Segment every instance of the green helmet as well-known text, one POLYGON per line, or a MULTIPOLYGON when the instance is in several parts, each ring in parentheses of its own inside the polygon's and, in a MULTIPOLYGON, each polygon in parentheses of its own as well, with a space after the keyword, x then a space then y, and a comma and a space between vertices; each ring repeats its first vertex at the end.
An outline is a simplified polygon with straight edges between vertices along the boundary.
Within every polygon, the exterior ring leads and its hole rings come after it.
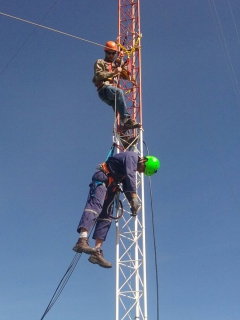
POLYGON ((151 176, 158 171, 158 170, 160 166, 160 162, 157 157, 151 156, 146 156, 147 162, 145 162, 145 175, 147 176, 151 176))

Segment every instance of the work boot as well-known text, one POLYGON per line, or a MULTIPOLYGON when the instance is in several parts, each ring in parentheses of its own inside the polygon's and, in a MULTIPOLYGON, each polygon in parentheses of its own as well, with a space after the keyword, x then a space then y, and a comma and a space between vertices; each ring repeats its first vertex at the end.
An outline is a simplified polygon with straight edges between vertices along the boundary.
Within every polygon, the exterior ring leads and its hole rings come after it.
POLYGON ((73 248, 74 251, 78 253, 83 253, 81 252, 88 254, 92 254, 96 252, 96 249, 89 246, 88 242, 88 238, 84 238, 86 237, 82 238, 79 238, 76 244, 73 248))
POLYGON ((89 257, 88 261, 94 264, 98 264, 100 266, 104 268, 112 268, 112 264, 104 259, 103 254, 103 250, 101 249, 96 249, 96 252, 89 257))
POLYGON ((132 118, 127 118, 126 120, 126 117, 123 121, 124 125, 123 124, 123 128, 128 129, 141 128, 142 125, 134 120, 130 119, 132 118))

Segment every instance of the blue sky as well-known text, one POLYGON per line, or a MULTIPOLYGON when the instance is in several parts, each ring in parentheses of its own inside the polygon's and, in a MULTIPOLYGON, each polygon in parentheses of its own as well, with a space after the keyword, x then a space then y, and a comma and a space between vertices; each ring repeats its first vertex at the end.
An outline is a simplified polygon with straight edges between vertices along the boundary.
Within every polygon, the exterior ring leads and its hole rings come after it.
MULTIPOLYGON (((166 320, 239 320, 240 270, 240 171, 239 167, 240 149, 240 86, 240 3, 236 0, 184 0, 152 1, 142 0, 141 5, 143 122, 145 139, 151 153, 161 158, 161 170, 152 178, 160 289, 160 318, 166 320)), ((76 228, 85 203, 91 176, 97 164, 105 159, 111 145, 113 112, 100 101, 91 82, 95 60, 103 56, 103 48, 24 23, 0 15, 0 153, 0 161, 1 273, 1 297, 0 301, 1 319, 10 320, 17 318, 21 320, 40 319, 53 293, 74 255, 72 248, 77 239, 76 228)), ((52 9, 53 0, 0 0, 0 12, 15 16, 102 44, 117 37, 117 1, 104 0, 98 1, 58 0, 52 9)), ((115 268, 106 270, 88 263, 86 256, 83 256, 59 299, 46 317, 50 320, 103 319, 115 319, 115 268)), ((152 230, 150 215, 150 201, 146 184, 147 225, 148 317, 156 320, 156 296, 152 230)), ((104 248, 106 258, 115 263, 115 229, 113 225, 104 248)))

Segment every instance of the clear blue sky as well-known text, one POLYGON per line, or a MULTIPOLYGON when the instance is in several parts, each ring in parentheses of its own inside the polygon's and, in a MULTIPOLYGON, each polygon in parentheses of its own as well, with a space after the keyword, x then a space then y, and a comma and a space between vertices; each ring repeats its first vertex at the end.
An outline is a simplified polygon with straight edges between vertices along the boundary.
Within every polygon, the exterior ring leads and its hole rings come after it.
MULTIPOLYGON (((149 146, 150 152, 161 159, 161 170, 152 179, 155 215, 160 291, 160 318, 166 320, 239 320, 240 310, 239 298, 240 294, 240 131, 240 3, 236 0, 174 0, 152 1, 142 0, 141 5, 143 112, 144 139, 149 146)), ((97 164, 105 159, 111 145, 113 112, 100 101, 91 82, 95 60, 103 56, 103 48, 21 22, 0 15, 0 200, 1 233, 0 316, 2 320, 27 320, 40 319, 53 293, 74 255, 72 248, 77 239, 76 228, 86 200, 89 182, 97 164)), ((55 0, 0 0, 0 11, 87 39, 102 44, 117 37, 117 1, 60 0, 50 9, 55 0)), ((59 299, 45 318, 50 320, 115 319, 115 268, 108 270, 90 264, 83 256, 59 299)), ((156 295, 153 257, 153 246, 148 189, 146 185, 147 219, 148 300, 149 320, 156 320, 156 295)), ((114 225, 104 246, 105 257, 115 265, 115 230, 114 225)))

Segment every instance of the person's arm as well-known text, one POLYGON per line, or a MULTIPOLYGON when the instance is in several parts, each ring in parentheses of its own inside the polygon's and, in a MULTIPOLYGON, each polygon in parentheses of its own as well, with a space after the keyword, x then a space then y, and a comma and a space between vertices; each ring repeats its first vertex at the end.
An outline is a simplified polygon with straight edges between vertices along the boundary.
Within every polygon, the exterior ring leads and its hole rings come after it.
POLYGON ((127 192, 125 195, 130 205, 130 209, 132 213, 131 215, 134 216, 136 216, 141 208, 141 206, 138 202, 138 198, 136 193, 133 193, 127 192))
POLYGON ((125 191, 128 192, 132 193, 136 193, 136 173, 137 169, 138 157, 136 153, 132 152, 126 152, 125 155, 125 159, 124 163, 125 169, 125 191))
POLYGON ((132 216, 136 216, 141 207, 142 206, 138 203, 138 199, 136 191, 136 173, 137 169, 138 157, 135 153, 129 153, 125 161, 125 167, 126 175, 125 180, 123 184, 123 189, 126 197, 129 203, 131 208, 132 216))
POLYGON ((105 66, 104 60, 98 59, 100 60, 97 60, 94 66, 94 80, 97 81, 97 82, 106 80, 114 76, 115 74, 115 72, 110 72, 105 70, 104 66, 105 66))

